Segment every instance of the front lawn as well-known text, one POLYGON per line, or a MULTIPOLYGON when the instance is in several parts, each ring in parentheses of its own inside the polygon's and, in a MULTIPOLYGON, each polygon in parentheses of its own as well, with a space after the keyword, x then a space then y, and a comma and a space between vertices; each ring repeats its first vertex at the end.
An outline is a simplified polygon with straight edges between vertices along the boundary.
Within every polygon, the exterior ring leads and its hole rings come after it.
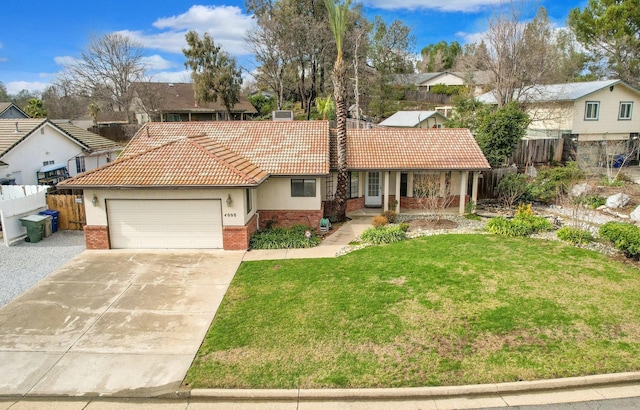
POLYGON ((336 259, 281 260, 243 263, 236 275, 185 381, 191 388, 275 388, 390 387, 491 383, 640 370, 640 273, 637 268, 613 261, 598 253, 551 241, 483 235, 439 235, 361 250, 336 259))

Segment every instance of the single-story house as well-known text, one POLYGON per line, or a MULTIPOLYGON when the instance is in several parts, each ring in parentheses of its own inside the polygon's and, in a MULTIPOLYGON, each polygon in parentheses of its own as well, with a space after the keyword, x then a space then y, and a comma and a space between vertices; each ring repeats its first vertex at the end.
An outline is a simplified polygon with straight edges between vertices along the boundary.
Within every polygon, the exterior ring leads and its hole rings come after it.
POLYGON ((199 104, 196 100, 192 83, 135 82, 133 88, 135 97, 132 104, 132 109, 135 113, 138 123, 143 124, 151 121, 166 122, 209 121, 245 120, 251 119, 258 113, 256 109, 243 94, 239 96, 239 100, 231 110, 231 118, 220 98, 215 102, 203 102, 199 104))
POLYGON ((378 124, 380 126, 398 128, 442 128, 447 119, 444 115, 437 111, 398 111, 383 121, 378 124))
MULTIPOLYGON (((247 249, 250 237, 257 230, 268 226, 302 224, 318 228, 327 201, 333 200, 336 188, 336 136, 327 121, 222 122, 147 123, 136 134, 116 161, 60 183, 60 187, 84 189, 87 224, 85 232, 87 249, 132 248, 221 248, 230 250, 247 249)), ((491 168, 470 132, 465 129, 380 129, 348 131, 348 161, 349 168, 348 211, 369 207, 398 210, 420 206, 414 195, 414 174, 427 173, 437 175, 447 196, 453 196, 462 213, 470 196, 468 186, 472 185, 471 199, 475 201, 479 172, 491 168)))
POLYGON ((38 185, 38 173, 45 167, 55 165, 65 168, 68 175, 73 176, 92 169, 116 159, 118 151, 122 149, 119 144, 83 129, 68 123, 56 123, 44 118, 27 119, 0 119, 0 160, 7 165, 1 168, 0 177, 8 179, 17 185, 38 185))
POLYGON ((15 104, 10 102, 0 102, 0 119, 12 119, 29 118, 31 117, 27 114, 15 104))
POLYGON ((446 72, 417 73, 409 74, 398 74, 393 77, 392 82, 397 85, 412 86, 429 91, 436 85, 459 86, 466 86, 471 88, 476 96, 482 94, 487 84, 489 84, 492 76, 490 72, 486 71, 476 71, 468 73, 462 72, 444 71, 446 72))

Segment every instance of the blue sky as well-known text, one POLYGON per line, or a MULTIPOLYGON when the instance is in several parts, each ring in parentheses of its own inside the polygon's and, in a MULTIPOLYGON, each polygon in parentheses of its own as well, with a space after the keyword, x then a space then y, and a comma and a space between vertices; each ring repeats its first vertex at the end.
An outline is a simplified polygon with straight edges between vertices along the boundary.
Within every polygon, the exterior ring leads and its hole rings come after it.
MULTIPOLYGON (((186 2, 182 0, 163 0, 156 2, 133 0, 121 0, 82 2, 67 0, 32 0, 27 3, 14 1, 3 4, 0 28, 0 80, 7 88, 10 94, 16 94, 21 90, 40 91, 55 79, 65 61, 77 58, 92 36, 115 32, 127 34, 143 45, 147 61, 154 79, 158 81, 187 82, 190 78, 184 67, 184 57, 181 51, 185 44, 185 33, 192 28, 201 33, 208 31, 222 48, 236 57, 242 66, 249 71, 256 67, 252 57, 248 52, 243 40, 245 33, 253 27, 254 21, 244 8, 244 1, 224 0, 209 2, 186 2)), ((457 41, 463 44, 473 41, 486 30, 488 17, 496 7, 496 0, 362 0, 363 7, 369 19, 379 14, 388 23, 398 18, 411 28, 416 40, 416 53, 426 45, 440 41, 457 41)), ((524 18, 530 19, 540 5, 547 8, 552 24, 564 28, 569 9, 586 6, 587 0, 538 0, 526 2, 522 9, 526 11, 524 18)))

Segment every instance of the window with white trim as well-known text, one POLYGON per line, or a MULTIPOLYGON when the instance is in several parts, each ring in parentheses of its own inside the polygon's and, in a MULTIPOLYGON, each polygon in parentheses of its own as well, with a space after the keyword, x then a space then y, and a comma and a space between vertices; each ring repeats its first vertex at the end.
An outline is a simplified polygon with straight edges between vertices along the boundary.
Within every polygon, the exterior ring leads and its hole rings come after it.
POLYGON ((85 164, 85 158, 82 156, 79 156, 75 157, 76 168, 76 172, 79 173, 85 172, 86 169, 85 164))
POLYGON ((632 118, 632 114, 633 102, 620 102, 619 111, 619 115, 618 119, 621 120, 631 120, 632 118))
POLYGON ((347 185, 348 190, 347 194, 347 198, 358 198, 359 194, 359 172, 357 171, 351 171, 348 176, 349 176, 348 187, 347 185))
POLYGON ((252 200, 252 194, 250 189, 246 189, 246 213, 248 214, 251 212, 252 208, 252 203, 251 198, 252 200))
POLYGON ((599 116, 599 108, 600 102, 598 101, 587 101, 585 107, 585 120, 598 120, 599 116))

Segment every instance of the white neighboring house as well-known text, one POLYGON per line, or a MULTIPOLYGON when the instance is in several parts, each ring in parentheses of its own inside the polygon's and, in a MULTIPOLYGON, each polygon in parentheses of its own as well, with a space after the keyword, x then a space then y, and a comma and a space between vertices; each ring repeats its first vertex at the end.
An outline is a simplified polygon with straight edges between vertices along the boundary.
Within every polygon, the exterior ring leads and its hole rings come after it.
MULTIPOLYGON (((627 140, 640 131, 640 116, 634 116, 634 108, 640 104, 640 91, 620 80, 599 81, 558 84, 532 87, 522 93, 519 99, 532 119, 528 132, 529 136, 559 137, 569 133, 580 141, 627 140)), ((490 104, 498 104, 493 92, 488 92, 478 97, 478 101, 490 104)))
POLYGON ((122 146, 110 140, 68 123, 56 123, 50 120, 42 118, 33 119, 0 119, 0 162, 6 164, 0 168, 0 178, 7 180, 16 185, 38 185, 38 172, 44 167, 55 165, 65 165, 68 175, 73 176, 105 164, 115 159, 122 146))
MULTIPOLYGON (((519 100, 532 120, 527 130, 527 139, 564 138, 565 145, 569 141, 577 151, 575 158, 584 165, 603 165, 619 154, 636 160, 638 155, 638 134, 640 130, 640 115, 634 114, 634 109, 640 106, 640 91, 621 80, 609 80, 536 86, 515 94, 520 94, 519 100)), ((478 101, 490 104, 498 104, 492 91, 478 97, 478 101)))
POLYGON ((397 128, 443 128, 447 118, 443 115, 436 111, 398 111, 377 125, 379 126, 397 128))

